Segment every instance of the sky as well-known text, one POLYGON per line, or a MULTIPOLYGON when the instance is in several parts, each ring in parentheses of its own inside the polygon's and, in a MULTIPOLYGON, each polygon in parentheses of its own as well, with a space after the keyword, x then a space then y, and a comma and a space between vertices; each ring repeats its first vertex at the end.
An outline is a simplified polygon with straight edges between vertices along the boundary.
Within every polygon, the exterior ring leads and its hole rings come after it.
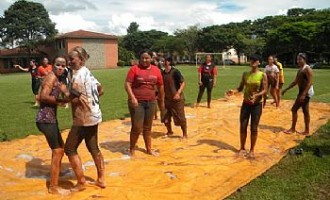
MULTIPOLYGON (((56 27, 60 33, 78 30, 80 29, 118 35, 126 35, 126 30, 130 23, 134 21, 139 24, 139 29, 143 31, 153 29, 160 30, 171 34, 177 29, 182 29, 197 24, 201 27, 218 24, 223 24, 231 22, 240 22, 246 20, 252 20, 271 15, 284 15, 291 8, 315 8, 317 9, 330 8, 330 0, 232 0, 33 0, 31 1, 42 3, 48 11, 52 21, 56 23, 56 27)), ((0 0, 0 16, 15 0, 0 0)))

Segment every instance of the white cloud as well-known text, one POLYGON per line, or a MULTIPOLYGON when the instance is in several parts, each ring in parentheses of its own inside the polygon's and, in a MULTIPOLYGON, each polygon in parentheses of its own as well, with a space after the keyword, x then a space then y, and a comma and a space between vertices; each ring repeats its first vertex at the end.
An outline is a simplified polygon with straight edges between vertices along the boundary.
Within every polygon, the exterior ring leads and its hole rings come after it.
POLYGON ((91 30, 99 30, 100 28, 96 23, 96 22, 85 20, 81 15, 65 13, 64 14, 54 15, 50 15, 51 20, 56 23, 56 27, 59 31, 61 33, 78 30, 80 29, 91 30))
MULTIPOLYGON (((232 22, 239 22, 245 20, 252 20, 271 15, 286 14, 287 10, 294 7, 311 8, 317 8, 317 9, 330 7, 329 0, 287 0, 283 1, 265 0, 251 0, 247 1, 237 0, 139 0, 72 0, 68 1, 64 0, 32 0, 38 2, 43 3, 50 14, 51 19, 57 24, 56 27, 60 32, 70 31, 80 29, 85 29, 93 31, 98 31, 121 35, 126 33, 126 29, 132 21, 136 21, 140 26, 140 30, 146 30, 155 29, 167 32, 172 33, 178 28, 182 29, 192 25, 198 24, 203 27, 208 25, 221 24, 232 22)), ((8 8, 9 4, 14 0, 0 0, 0 12, 8 8)))

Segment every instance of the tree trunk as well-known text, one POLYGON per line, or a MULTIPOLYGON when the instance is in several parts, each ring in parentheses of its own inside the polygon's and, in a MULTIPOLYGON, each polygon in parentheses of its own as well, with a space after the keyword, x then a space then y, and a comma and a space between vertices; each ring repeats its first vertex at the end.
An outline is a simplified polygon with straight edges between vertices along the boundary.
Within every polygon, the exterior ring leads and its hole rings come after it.
POLYGON ((240 51, 238 50, 236 50, 238 59, 238 65, 241 65, 241 61, 240 59, 241 55, 240 57, 240 51))

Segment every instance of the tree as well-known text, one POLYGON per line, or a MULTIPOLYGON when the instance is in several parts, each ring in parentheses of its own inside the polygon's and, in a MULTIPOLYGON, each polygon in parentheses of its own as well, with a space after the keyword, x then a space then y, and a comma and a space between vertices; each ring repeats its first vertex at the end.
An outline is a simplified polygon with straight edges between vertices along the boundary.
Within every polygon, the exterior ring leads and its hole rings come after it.
POLYGON ((291 8, 293 9, 289 9, 287 13, 288 16, 295 17, 303 16, 304 15, 309 14, 315 11, 315 9, 311 9, 295 8, 291 8))
POLYGON ((316 33, 314 37, 314 40, 317 46, 317 51, 319 54, 327 59, 327 63, 330 64, 330 20, 323 22, 318 28, 316 33))
POLYGON ((152 30, 148 31, 140 31, 124 36, 122 43, 122 47, 130 51, 133 51, 136 57, 140 57, 139 53, 144 50, 151 50, 156 41, 164 36, 166 36, 169 34, 164 32, 155 30, 152 30))
POLYGON ((138 22, 131 22, 128 28, 127 29, 127 34, 132 34, 138 32, 139 30, 138 31, 139 25, 136 23, 138 22))
POLYGON ((312 42, 317 28, 317 23, 302 21, 304 22, 286 23, 279 27, 269 32, 266 47, 268 54, 278 53, 287 54, 291 54, 293 59, 293 63, 295 63, 295 59, 296 53, 304 51, 305 52, 309 51, 313 51, 315 47, 314 47, 312 42))
POLYGON ((23 0, 19 0, 10 6, 4 13, 4 18, 3 18, 5 33, 5 38, 4 40, 7 44, 12 42, 11 46, 19 46, 25 48, 29 54, 41 43, 53 38, 57 32, 55 28, 55 24, 50 19, 47 11, 41 3, 31 2, 23 0))
POLYGON ((185 49, 185 45, 183 41, 179 38, 174 36, 163 36, 162 38, 154 42, 153 49, 156 51, 165 53, 173 55, 177 55, 180 54, 180 55, 184 54, 185 49))
POLYGON ((190 58, 195 56, 194 55, 198 50, 198 40, 200 29, 197 24, 193 26, 191 26, 186 29, 179 29, 175 31, 174 35, 184 42, 185 47, 190 57, 190 58))

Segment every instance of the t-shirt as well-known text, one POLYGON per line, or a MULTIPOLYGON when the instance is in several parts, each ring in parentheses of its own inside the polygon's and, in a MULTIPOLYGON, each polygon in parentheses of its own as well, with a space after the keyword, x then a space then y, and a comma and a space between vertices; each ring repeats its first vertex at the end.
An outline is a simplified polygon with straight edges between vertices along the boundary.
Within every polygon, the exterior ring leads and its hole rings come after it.
POLYGON ((202 77, 202 81, 205 80, 209 79, 213 79, 216 74, 217 76, 217 71, 216 67, 213 63, 209 63, 207 64, 205 63, 199 67, 198 72, 201 73, 202 77))
POLYGON ((29 71, 31 75, 32 79, 37 79, 38 75, 38 67, 34 68, 34 69, 31 67, 29 67, 29 71))
POLYGON ((280 76, 279 83, 284 83, 284 72, 282 63, 278 62, 276 62, 276 64, 280 72, 280 76))
POLYGON ((69 76, 69 86, 81 93, 87 98, 87 108, 80 103, 72 103, 72 107, 73 125, 76 126, 92 126, 96 125, 102 121, 102 114, 100 109, 99 100, 99 94, 97 88, 100 84, 98 81, 92 74, 87 67, 83 66, 78 70, 72 70, 72 75, 69 76))
MULTIPOLYGON (((182 75, 178 69, 172 67, 170 71, 169 72, 165 72, 165 69, 162 73, 164 82, 164 86, 165 98, 166 99, 172 100, 174 96, 177 92, 179 89, 181 85, 184 81, 184 79, 182 75)), ((181 92, 181 98, 183 98, 183 94, 181 92)))
POLYGON ((276 77, 275 75, 280 72, 279 71, 279 70, 277 66, 275 65, 269 66, 271 65, 267 65, 264 69, 265 74, 266 73, 268 80, 269 83, 275 83, 276 77))
MULTIPOLYGON (((260 71, 256 73, 246 72, 244 74, 245 87, 244 92, 244 100, 245 102, 249 102, 249 101, 253 95, 254 94, 258 93, 261 91, 262 87, 263 72, 260 71)), ((258 103, 262 101, 262 97, 261 96, 254 102, 257 103, 258 103)))
POLYGON ((149 69, 142 68, 138 65, 133 65, 130 69, 127 74, 126 81, 132 83, 132 91, 135 97, 138 101, 154 101, 156 100, 155 89, 155 85, 159 86, 163 85, 163 79, 161 73, 161 72, 158 68, 158 67, 151 65, 149 69))
POLYGON ((45 68, 44 66, 39 66, 38 69, 38 75, 42 78, 44 78, 48 73, 52 72, 52 65, 48 64, 45 68))

